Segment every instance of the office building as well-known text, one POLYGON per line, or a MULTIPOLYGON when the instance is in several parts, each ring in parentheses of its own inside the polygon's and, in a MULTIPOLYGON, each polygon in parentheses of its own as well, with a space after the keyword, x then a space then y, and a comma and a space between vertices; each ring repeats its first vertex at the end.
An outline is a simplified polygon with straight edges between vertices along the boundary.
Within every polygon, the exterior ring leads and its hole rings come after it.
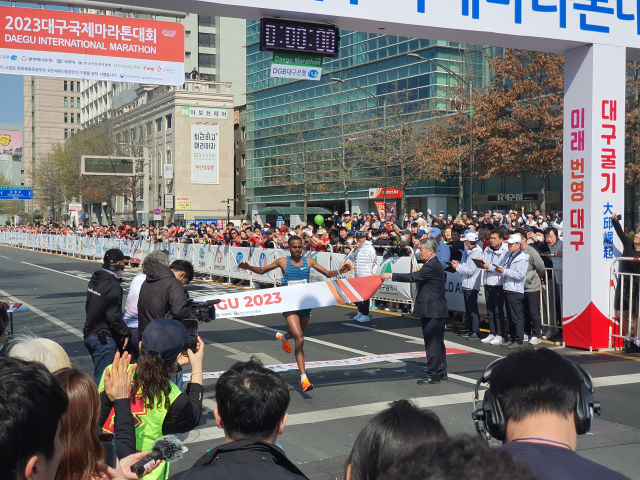
POLYGON ((242 105, 234 108, 234 160, 235 172, 234 195, 234 212, 237 217, 245 217, 247 212, 246 195, 246 106, 242 105))
MULTIPOLYGON (((337 58, 325 58, 321 81, 269 78, 272 54, 259 51, 259 21, 247 20, 247 114, 247 214, 252 215, 268 206, 301 207, 303 202, 299 193, 283 187, 282 164, 288 161, 287 148, 296 141, 281 125, 286 124, 289 132, 296 131, 295 119, 300 117, 306 126, 316 121, 321 126, 337 89, 332 77, 353 83, 382 101, 394 91, 406 91, 409 97, 428 104, 437 111, 446 110, 450 89, 458 84, 454 76, 427 61, 408 58, 407 53, 416 53, 423 57, 437 62, 473 82, 474 87, 487 86, 491 77, 485 55, 500 55, 502 49, 431 40, 418 39, 359 32, 341 31, 340 52, 337 58), (293 116, 286 116, 290 112, 302 112, 293 116)), ((537 206, 541 180, 523 173, 519 179, 509 178, 474 179, 474 207, 481 209, 507 209, 524 204, 528 210, 537 206), (502 194, 513 193, 513 197, 502 194)), ((458 212, 458 181, 456 177, 440 181, 419 179, 406 191, 408 207, 422 210, 458 212)), ((322 190, 313 192, 309 197, 309 206, 321 206, 332 210, 344 210, 344 194, 338 181, 324 183, 322 190)), ((341 98, 346 112, 379 112, 379 107, 365 94, 344 82, 341 98)), ((381 179, 373 179, 370 184, 361 183, 349 191, 350 209, 355 213, 376 211, 375 201, 369 199, 369 189, 383 187, 381 179)), ((551 176, 547 188, 547 209, 561 209, 561 176, 551 176)), ((317 141, 325 152, 335 149, 336 129, 323 131, 318 126, 317 141)), ((466 177, 464 206, 469 209, 469 185, 466 177)), ((386 186, 396 187, 393 176, 386 186)))
MULTIPOLYGON (((136 188, 136 198, 118 196, 114 205, 114 221, 136 224, 155 222, 162 226, 172 222, 183 225, 200 221, 220 220, 226 222, 227 214, 226 200, 234 198, 234 97, 231 93, 232 84, 199 80, 186 80, 184 85, 178 87, 141 85, 135 90, 136 99, 112 110, 112 123, 113 133, 121 154, 139 158, 137 171, 141 173, 136 188), (154 212, 157 208, 161 213, 156 220, 154 212)), ((116 97, 114 103, 121 104, 121 100, 116 97)))

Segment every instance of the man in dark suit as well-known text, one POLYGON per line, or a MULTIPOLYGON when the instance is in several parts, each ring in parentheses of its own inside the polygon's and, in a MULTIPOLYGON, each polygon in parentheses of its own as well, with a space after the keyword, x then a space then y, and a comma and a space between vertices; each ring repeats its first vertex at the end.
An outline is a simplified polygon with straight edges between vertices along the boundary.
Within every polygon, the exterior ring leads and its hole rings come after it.
POLYGON ((425 262, 420 270, 409 274, 392 273, 383 273, 381 278, 399 282, 416 283, 418 291, 415 302, 415 313, 421 318, 422 328, 427 358, 427 376, 416 383, 420 385, 437 384, 442 379, 447 379, 446 351, 444 341, 445 324, 448 317, 448 310, 445 295, 445 286, 446 276, 443 268, 436 255, 438 245, 434 239, 427 238, 420 241, 420 257, 425 262))

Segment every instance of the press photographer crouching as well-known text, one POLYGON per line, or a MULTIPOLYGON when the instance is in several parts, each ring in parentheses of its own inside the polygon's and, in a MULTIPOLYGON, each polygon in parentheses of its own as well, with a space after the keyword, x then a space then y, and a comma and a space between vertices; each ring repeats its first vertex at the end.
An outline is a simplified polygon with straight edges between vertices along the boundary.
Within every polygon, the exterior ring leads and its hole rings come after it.
POLYGON ((479 434, 488 439, 492 437, 505 443, 502 448, 528 465, 535 476, 547 480, 584 480, 597 479, 620 480, 628 478, 576 454, 577 436, 589 433, 594 414, 600 414, 600 403, 593 400, 593 383, 589 373, 579 365, 546 348, 525 348, 502 359, 496 360, 487 366, 476 386, 476 400, 479 399, 479 388, 482 383, 489 383, 490 389, 485 392, 481 407, 472 414, 479 434))

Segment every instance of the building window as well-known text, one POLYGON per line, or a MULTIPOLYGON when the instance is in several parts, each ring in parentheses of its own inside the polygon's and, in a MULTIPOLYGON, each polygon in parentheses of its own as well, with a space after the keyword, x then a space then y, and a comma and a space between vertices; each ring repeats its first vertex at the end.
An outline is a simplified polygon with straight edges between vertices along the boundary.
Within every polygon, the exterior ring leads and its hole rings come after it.
POLYGON ((166 128, 168 129, 172 128, 172 115, 170 114, 165 117, 166 119, 166 128))
POLYGON ((202 15, 198 15, 198 24, 199 26, 210 27, 215 27, 215 17, 213 16, 202 15))
POLYGON ((241 127, 241 136, 242 140, 246 140, 246 129, 243 125, 243 127, 241 127))
POLYGON ((80 97, 77 97, 77 101, 76 104, 77 108, 81 108, 80 97))
POLYGON ((74 123, 74 113, 71 113, 71 123, 74 123))
POLYGON ((158 133, 162 132, 162 118, 159 118, 156 120, 157 130, 158 133))
POLYGON ((73 93, 74 89, 74 86, 75 82, 73 81, 71 81, 70 84, 70 89, 73 93))
MULTIPOLYGON (((80 87, 80 83, 78 80, 77 85, 77 92, 80 92, 81 88, 80 87)), ((106 87, 106 83, 105 81, 105 85, 106 87)))
POLYGON ((147 125, 147 135, 151 135, 152 133, 152 124, 150 121, 147 125))
POLYGON ((71 129, 71 135, 74 135, 75 133, 75 129, 71 129))
POLYGON ((64 91, 67 91, 68 89, 68 82, 66 81, 64 81, 64 91))
POLYGON ((215 47, 215 36, 214 34, 204 33, 199 33, 198 36, 198 43, 200 47, 216 48, 215 47))
POLYGON ((241 154, 241 165, 242 167, 246 167, 246 156, 243 152, 243 154, 241 154))
POLYGON ((64 129, 64 138, 67 139, 68 139, 68 129, 64 129))
POLYGON ((141 126, 139 127, 140 133, 139 131, 140 137, 141 141, 144 137, 144 130, 143 126, 141 126))
POLYGON ((245 194, 246 188, 246 181, 241 181, 241 194, 245 194))
POLYGON ((191 34, 191 31, 186 30, 185 33, 185 38, 190 38, 191 34))
POLYGON ((64 97, 64 107, 67 107, 68 105, 68 97, 64 97))
POLYGON ((74 97, 71 97, 70 100, 70 105, 73 109, 74 107, 74 97))
POLYGON ((68 123, 68 114, 66 113, 64 113, 64 123, 68 123))
POLYGON ((77 123, 80 123, 80 113, 77 113, 77 123))
POLYGON ((135 128, 131 130, 131 136, 133 141, 134 141, 138 138, 136 138, 136 133, 137 133, 135 128))
POLYGON ((185 52, 185 58, 191 58, 191 52, 185 52))
POLYGON ((216 63, 215 62, 215 56, 216 55, 199 53, 198 55, 198 59, 199 67, 202 68, 215 68, 216 63))

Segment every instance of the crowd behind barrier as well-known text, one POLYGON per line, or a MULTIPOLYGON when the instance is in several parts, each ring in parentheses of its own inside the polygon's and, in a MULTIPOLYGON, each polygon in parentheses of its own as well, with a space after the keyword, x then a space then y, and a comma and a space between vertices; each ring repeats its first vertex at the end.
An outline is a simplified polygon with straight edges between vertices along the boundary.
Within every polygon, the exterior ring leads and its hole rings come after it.
MULTIPOLYGON (((0 244, 30 250, 56 253, 98 261, 102 259, 104 252, 112 248, 120 248, 126 256, 131 256, 130 263, 134 266, 140 264, 149 253, 157 249, 167 249, 171 260, 187 260, 192 263, 196 272, 210 277, 249 281, 252 285, 280 286, 282 273, 278 269, 263 275, 237 268, 238 264, 245 261, 254 266, 264 266, 289 255, 287 249, 273 249, 178 243, 154 243, 143 240, 130 241, 126 240, 65 235, 48 235, 14 232, 0 232, 0 244)), ((561 314, 561 283, 556 283, 560 271, 548 268, 544 284, 541 290, 542 326, 562 329, 561 314)), ((372 299, 412 305, 416 289, 410 284, 395 282, 388 280, 380 288, 372 299)), ((415 256, 385 258, 379 255, 378 260, 379 272, 410 273, 420 268, 415 256)), ((460 273, 447 273, 446 294, 449 309, 455 311, 465 311, 460 273)), ((320 265, 329 270, 337 270, 344 262, 347 255, 333 252, 319 252, 313 250, 304 252, 306 256, 313 257, 320 265)), ((480 288, 478 303, 481 316, 487 315, 484 288, 480 288)), ((311 274, 311 282, 324 282, 326 278, 314 270, 311 274)), ((352 278, 354 274, 343 274, 338 278, 352 278)))

